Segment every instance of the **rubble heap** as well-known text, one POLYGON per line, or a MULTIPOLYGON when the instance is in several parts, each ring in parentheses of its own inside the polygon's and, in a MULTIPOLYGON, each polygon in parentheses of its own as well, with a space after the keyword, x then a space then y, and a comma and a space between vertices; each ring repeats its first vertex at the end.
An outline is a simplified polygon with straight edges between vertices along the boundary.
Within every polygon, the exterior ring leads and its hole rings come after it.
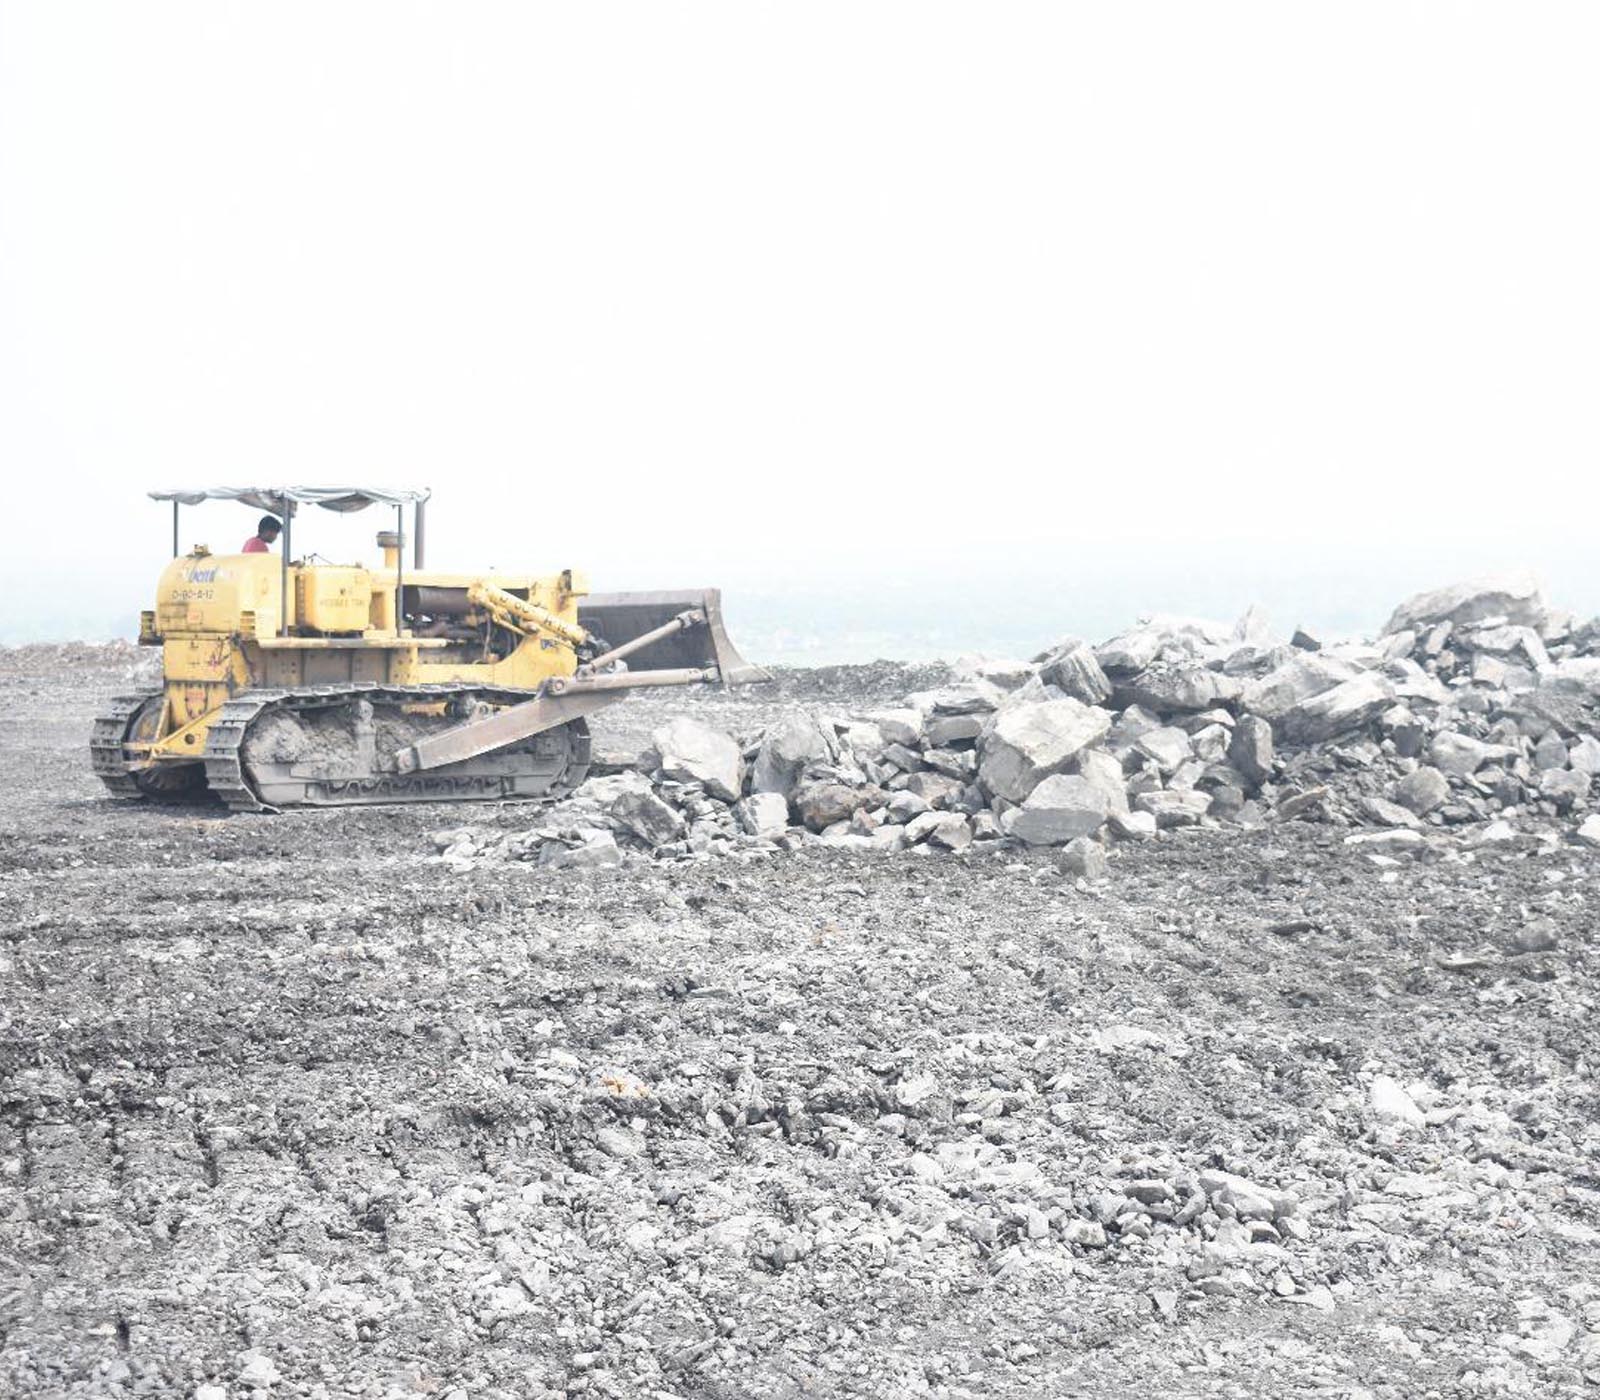
POLYGON ((1600 620, 1581 625, 1547 606, 1530 578, 1487 579, 1420 594, 1399 606, 1377 640, 1325 644, 1303 630, 1275 643, 1255 609, 1232 625, 1156 616, 1097 646, 1067 638, 1030 662, 964 661, 954 683, 908 695, 897 707, 839 714, 797 707, 776 724, 741 740, 681 716, 657 729, 650 748, 543 813, 522 833, 452 830, 436 837, 443 862, 467 866, 486 853, 568 867, 619 864, 631 853, 689 858, 824 845, 874 851, 964 852, 1049 846, 1072 874, 1096 876, 1112 842, 1153 838, 1174 828, 1310 819, 1369 829, 1349 837, 1381 850, 1425 843, 1429 830, 1462 827, 1491 842, 1516 834, 1515 822, 1564 823, 1577 839, 1600 845, 1600 816, 1588 813, 1594 776, 1600 767, 1600 620))

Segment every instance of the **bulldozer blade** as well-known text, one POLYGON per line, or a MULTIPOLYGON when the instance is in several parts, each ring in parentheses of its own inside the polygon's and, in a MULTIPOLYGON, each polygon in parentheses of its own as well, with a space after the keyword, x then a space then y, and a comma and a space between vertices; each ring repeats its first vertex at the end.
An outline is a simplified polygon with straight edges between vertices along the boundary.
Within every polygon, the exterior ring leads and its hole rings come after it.
POLYGON ((720 589, 591 594, 579 604, 579 621, 585 629, 603 639, 613 649, 660 627, 688 609, 703 611, 706 624, 679 629, 629 655, 629 668, 648 671, 716 668, 723 686, 771 680, 769 673, 743 658, 727 634, 722 615, 720 589))
POLYGON ((526 702, 499 710, 489 716, 469 721, 421 740, 393 755, 395 771, 403 775, 465 761, 531 737, 573 720, 581 719, 625 697, 625 692, 549 696, 542 694, 526 702))

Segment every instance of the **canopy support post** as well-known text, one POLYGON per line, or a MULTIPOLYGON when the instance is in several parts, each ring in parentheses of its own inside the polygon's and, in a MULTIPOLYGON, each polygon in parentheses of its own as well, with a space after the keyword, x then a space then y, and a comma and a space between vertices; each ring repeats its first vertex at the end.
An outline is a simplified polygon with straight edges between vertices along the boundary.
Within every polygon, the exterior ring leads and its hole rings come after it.
POLYGON ((404 557, 403 504, 396 506, 396 523, 397 547, 395 551, 396 563, 395 621, 396 637, 401 636, 403 629, 403 589, 404 557))
POLYGON ((174 499, 172 515, 172 555, 175 559, 179 553, 179 513, 180 505, 178 501, 174 499))
POLYGON ((288 562, 291 550, 292 528, 292 510, 291 503, 285 499, 283 517, 283 544, 280 561, 280 637, 287 637, 289 633, 287 599, 288 562))

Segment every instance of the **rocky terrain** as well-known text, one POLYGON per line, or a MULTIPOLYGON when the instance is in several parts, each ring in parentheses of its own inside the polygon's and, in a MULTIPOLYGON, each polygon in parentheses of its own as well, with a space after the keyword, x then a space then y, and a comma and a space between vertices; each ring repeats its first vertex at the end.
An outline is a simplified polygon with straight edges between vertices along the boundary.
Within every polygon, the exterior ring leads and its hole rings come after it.
MULTIPOLYGON (((1029 662, 964 659, 944 674, 922 667, 918 687, 886 706, 869 703, 862 681, 892 689, 890 672, 789 674, 770 690, 792 701, 778 716, 673 713, 632 747, 602 747, 597 779, 517 833, 467 826, 438 833, 442 862, 463 873, 485 856, 594 867, 645 855, 668 859, 795 850, 812 844, 883 853, 1006 853, 1018 847, 1059 848, 1061 869, 1091 878, 1104 872, 1108 845, 1185 827, 1245 829, 1294 819, 1369 829, 1351 836, 1377 859, 1425 846, 1436 851, 1536 834, 1600 846, 1600 816, 1588 811, 1600 761, 1600 623, 1581 624, 1546 606, 1531 579, 1464 583, 1401 604, 1377 641, 1326 645, 1302 631, 1276 644, 1254 610, 1230 627, 1193 619, 1152 618, 1097 647, 1069 638, 1029 662)), ((663 702, 638 701, 635 715, 659 713, 663 702)))
POLYGON ((562 805, 229 817, 214 808, 115 802, 96 789, 82 747, 96 707, 148 679, 149 658, 128 647, 0 651, 0 976, 0 1393, 22 1395, 345 1396, 1477 1396, 1582 1394, 1600 1380, 1600 1198, 1591 803, 1596 635, 1515 581, 1449 590, 1404 605, 1374 643, 1274 642, 1249 615, 1237 627, 1154 619, 1101 646, 1064 642, 1032 661, 784 672, 770 688, 628 701, 596 725, 606 771, 562 805))

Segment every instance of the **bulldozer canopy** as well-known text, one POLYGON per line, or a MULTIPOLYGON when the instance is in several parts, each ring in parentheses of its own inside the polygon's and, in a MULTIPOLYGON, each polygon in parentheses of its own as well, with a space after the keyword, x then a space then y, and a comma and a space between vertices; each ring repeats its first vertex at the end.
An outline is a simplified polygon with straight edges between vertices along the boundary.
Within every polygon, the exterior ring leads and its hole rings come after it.
POLYGON ((399 489, 344 486, 329 487, 281 486, 277 487, 218 487, 157 490, 148 493, 150 498, 193 506, 207 500, 231 500, 281 516, 299 504, 314 504, 333 511, 345 513, 361 510, 372 504, 395 506, 420 504, 428 500, 431 492, 399 489))

